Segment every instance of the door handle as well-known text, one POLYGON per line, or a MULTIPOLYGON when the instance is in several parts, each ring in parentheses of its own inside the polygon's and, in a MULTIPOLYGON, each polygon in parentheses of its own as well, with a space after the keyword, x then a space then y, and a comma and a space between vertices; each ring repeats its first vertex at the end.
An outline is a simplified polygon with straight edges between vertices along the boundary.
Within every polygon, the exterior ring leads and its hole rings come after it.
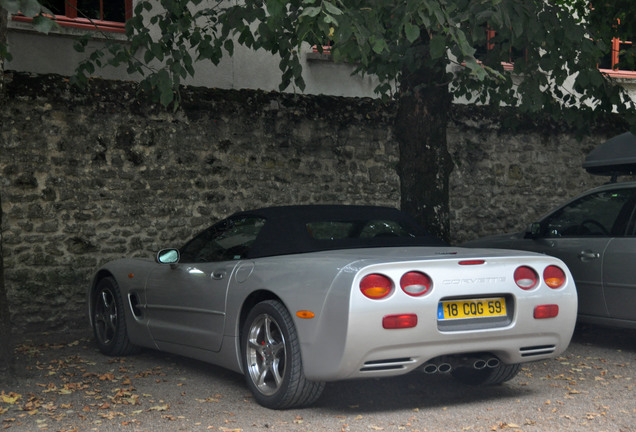
POLYGON ((214 271, 211 275, 212 279, 217 280, 222 280, 224 277, 226 273, 221 271, 220 272, 214 271))
POLYGON ((596 259, 600 258, 600 253, 591 251, 590 250, 587 250, 579 252, 578 257, 581 261, 584 261, 596 259))

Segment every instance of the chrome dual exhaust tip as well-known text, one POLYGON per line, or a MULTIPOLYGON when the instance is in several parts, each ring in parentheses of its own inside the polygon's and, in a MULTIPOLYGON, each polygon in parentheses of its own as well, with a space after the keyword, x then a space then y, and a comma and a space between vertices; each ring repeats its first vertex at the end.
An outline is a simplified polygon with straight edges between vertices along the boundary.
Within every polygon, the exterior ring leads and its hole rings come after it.
POLYGON ((463 367, 472 368, 476 370, 482 370, 488 368, 497 368, 500 364, 500 360, 493 356, 469 356, 467 357, 440 357, 423 365, 420 369, 426 374, 445 373, 449 373, 454 369, 463 367))

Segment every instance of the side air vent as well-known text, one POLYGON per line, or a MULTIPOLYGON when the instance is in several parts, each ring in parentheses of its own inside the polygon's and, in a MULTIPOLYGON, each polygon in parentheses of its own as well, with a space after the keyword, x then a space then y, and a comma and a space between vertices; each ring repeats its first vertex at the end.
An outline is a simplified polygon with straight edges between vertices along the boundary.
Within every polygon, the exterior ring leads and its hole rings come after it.
POLYGON ((397 358, 395 359, 391 359, 371 361, 365 362, 365 365, 359 370, 362 372, 385 371, 388 370, 396 370, 403 369, 407 365, 414 363, 414 360, 411 358, 397 358))
POLYGON ((555 350, 555 345, 541 345, 543 346, 538 346, 524 347, 520 348, 520 353, 522 357, 528 357, 552 354, 555 350))
POLYGON ((142 309, 139 305, 139 301, 136 294, 129 294, 129 301, 133 315, 137 318, 141 318, 143 313, 142 314, 142 309))

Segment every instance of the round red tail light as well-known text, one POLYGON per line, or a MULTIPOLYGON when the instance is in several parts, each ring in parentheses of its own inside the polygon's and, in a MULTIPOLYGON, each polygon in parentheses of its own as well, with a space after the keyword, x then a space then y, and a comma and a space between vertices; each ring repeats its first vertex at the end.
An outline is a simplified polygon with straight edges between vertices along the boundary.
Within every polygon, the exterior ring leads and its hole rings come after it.
POLYGON ((516 269, 514 273, 514 279, 516 283, 520 288, 525 290, 529 290, 533 288, 537 285, 539 279, 537 274, 531 267, 521 266, 516 269))
POLYGON ((387 296, 392 292, 393 284, 389 278, 380 274, 370 274, 363 278, 360 283, 360 290, 365 296, 371 299, 381 299, 387 296))
POLYGON ((560 268, 556 266, 551 265, 546 268, 543 273, 543 278, 547 286, 553 289, 556 289, 561 287, 565 284, 566 278, 564 271, 560 268))
POLYGON ((420 296, 425 294, 431 289, 432 283, 430 277, 423 273, 415 271, 411 271, 404 274, 400 280, 400 284, 403 291, 407 294, 411 296, 420 296))

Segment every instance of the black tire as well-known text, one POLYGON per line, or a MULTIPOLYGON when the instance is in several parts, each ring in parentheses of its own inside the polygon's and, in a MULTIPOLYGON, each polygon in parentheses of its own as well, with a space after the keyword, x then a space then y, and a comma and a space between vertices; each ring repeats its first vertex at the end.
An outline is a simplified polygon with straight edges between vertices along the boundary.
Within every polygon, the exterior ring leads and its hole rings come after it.
POLYGON ((127 332, 127 328, 124 310, 124 304, 119 287, 115 279, 111 277, 108 277, 100 280, 97 284, 93 298, 92 310, 92 319, 94 335, 98 346, 101 352, 107 355, 114 356, 124 356, 138 351, 138 347, 130 342, 127 332))
POLYGON ((493 368, 488 368, 477 370, 472 368, 462 367, 455 369, 451 372, 452 376, 464 384, 473 385, 494 385, 503 383, 512 379, 519 373, 521 366, 520 364, 500 364, 493 368))
POLYGON ((325 386, 325 382, 313 382, 306 379, 304 374, 297 332, 290 314, 279 301, 269 300, 257 304, 249 313, 243 327, 241 343, 243 368, 248 386, 259 404, 270 409, 285 409, 310 405, 320 397, 325 386))

